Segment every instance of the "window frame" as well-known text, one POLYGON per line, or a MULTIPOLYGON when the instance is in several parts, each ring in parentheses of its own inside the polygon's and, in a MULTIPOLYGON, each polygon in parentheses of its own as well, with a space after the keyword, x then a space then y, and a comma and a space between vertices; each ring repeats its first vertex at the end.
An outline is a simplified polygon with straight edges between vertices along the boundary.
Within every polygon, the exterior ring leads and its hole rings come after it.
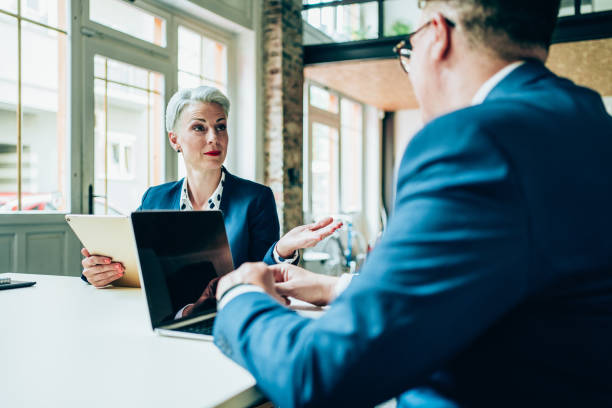
MULTIPOLYGON (((98 55, 148 70, 152 70, 164 75, 164 108, 168 102, 176 85, 176 75, 173 70, 171 62, 154 55, 148 55, 144 52, 140 52, 131 45, 119 46, 116 42, 94 37, 90 37, 83 40, 82 71, 84 76, 82 91, 83 104, 81 113, 82 117, 83 131, 81 135, 81 151, 83 163, 90 163, 91 165, 82 167, 81 176, 81 197, 80 210, 91 213, 89 191, 90 186, 94 186, 95 178, 95 135, 95 93, 94 58, 98 55)), ((165 128, 163 132, 164 137, 162 165, 162 172, 165 180, 176 176, 171 167, 171 162, 176 168, 176 160, 173 149, 166 141, 165 128)))
MULTIPOLYGON (((238 129, 237 113, 244 109, 237 99, 242 93, 235 84, 238 70, 236 62, 241 54, 238 48, 244 38, 238 25, 233 25, 231 31, 218 26, 221 20, 208 19, 205 14, 193 15, 164 3, 152 0, 135 0, 130 4, 166 20, 166 46, 162 47, 131 36, 89 19, 89 2, 95 0, 67 0, 67 21, 64 30, 67 36, 66 85, 67 102, 66 129, 66 144, 68 148, 65 160, 66 176, 66 210, 53 212, 51 216, 55 217, 65 213, 86 213, 88 209, 87 191, 95 171, 92 165, 94 136, 93 59, 94 54, 89 46, 93 46, 99 55, 158 72, 164 75, 164 113, 168 100, 178 88, 178 26, 183 26, 213 40, 223 43, 227 48, 227 97, 234 102, 228 122, 230 129, 238 129)), ((176 154, 164 139, 164 153, 162 174, 165 180, 174 180, 177 176, 177 161, 176 154)), ((230 143, 226 164, 237 161, 237 148, 231 148, 239 143, 230 143)), ((40 211, 12 211, 6 214, 17 214, 42 216, 40 211)), ((258 97, 260 90, 258 86, 253 89, 258 97)), ((260 170, 255 162, 254 175, 260 170)), ((203 12, 208 10, 202 6, 203 12)))
MULTIPOLYGON (((64 63, 69 65, 71 61, 71 55, 70 51, 71 37, 70 25, 72 4, 72 0, 65 0, 66 14, 66 27, 62 28, 53 26, 33 19, 24 15, 26 11, 35 9, 26 6, 25 11, 22 3, 17 2, 17 8, 14 12, 7 9, 0 10, 0 15, 15 19, 15 27, 17 35, 17 73, 15 86, 17 91, 16 108, 16 113, 19 117, 16 123, 16 133, 15 143, 17 159, 16 167, 17 173, 15 181, 17 185, 15 190, 17 210, 13 211, 0 211, 0 214, 43 214, 43 212, 22 209, 24 197, 23 179, 24 165, 24 131, 23 126, 24 122, 23 83, 23 23, 47 30, 53 31, 59 35, 65 35, 66 45, 66 54, 64 63)), ((64 90, 66 98, 65 104, 66 114, 65 118, 66 122, 65 147, 70 146, 71 132, 70 122, 72 107, 70 101, 70 94, 72 90, 72 81, 69 68, 65 70, 66 81, 64 90)), ((72 202, 71 198, 72 186, 69 171, 64 171, 64 190, 65 206, 70 210, 72 202)), ((68 156, 70 151, 68 148, 66 152, 64 166, 71 161, 68 156)), ((44 211, 52 214, 60 212, 56 210, 44 211)), ((58 82, 58 94, 60 88, 58 82)))
MULTIPOLYGON (((182 26, 200 35, 223 44, 227 47, 227 96, 230 101, 237 101, 237 91, 236 87, 232 85, 237 74, 237 46, 235 37, 229 32, 217 27, 208 25, 205 27, 198 26, 198 22, 181 15, 174 16, 174 29, 175 41, 174 46, 176 50, 174 54, 176 70, 176 88, 178 91, 178 27, 182 26)), ((233 147, 232 139, 233 131, 237 129, 236 107, 233 102, 230 107, 230 112, 228 116, 228 128, 230 139, 225 165, 230 168, 236 159, 236 151, 233 147)), ((178 175, 178 159, 175 154, 174 160, 176 161, 175 167, 178 175)))
MULTIPOLYGON (((81 97, 83 102, 80 107, 72 106, 81 111, 82 121, 82 138, 81 142, 82 163, 93 163, 94 126, 93 120, 95 104, 93 93, 93 80, 94 58, 96 54, 146 69, 150 69, 164 75, 164 112, 170 98, 178 88, 178 27, 183 26, 206 37, 224 44, 227 48, 227 91, 229 100, 236 100, 236 88, 232 86, 236 73, 235 63, 237 50, 235 36, 231 33, 202 20, 190 17, 179 11, 174 12, 166 11, 152 5, 148 1, 136 0, 133 4, 166 19, 166 48, 160 47, 143 40, 138 39, 89 20, 89 0, 84 2, 80 12, 83 23, 79 34, 82 39, 81 57, 83 78, 79 82, 83 84, 81 97), (86 95, 90 87, 91 97, 86 95), (91 78, 91 84, 87 83, 88 78, 91 78), (93 51, 95 50, 102 50, 102 53, 93 51)), ((178 179, 178 159, 176 153, 167 141, 167 133, 164 127, 163 172, 165 181, 178 179)), ((95 178, 93 166, 83 166, 79 163, 81 177, 79 201, 76 207, 83 213, 89 210, 88 188, 95 178)), ((236 127, 236 115, 230 115, 228 122, 231 130, 236 127)), ((227 166, 233 161, 234 157, 230 154, 232 143, 226 159, 227 166)))
POLYGON ((343 135, 341 111, 342 100, 346 99, 361 106, 362 110, 361 119, 361 172, 360 176, 361 192, 359 199, 360 205, 360 211, 354 215, 353 223, 359 222, 364 217, 364 213, 366 208, 365 197, 365 160, 366 155, 365 140, 366 124, 365 105, 358 101, 338 91, 330 89, 326 86, 307 78, 304 83, 305 88, 304 93, 304 123, 307 123, 307 132, 304 133, 304 146, 303 150, 305 187, 303 197, 304 201, 303 210, 305 222, 313 221, 312 195, 313 187, 312 166, 313 148, 312 127, 313 123, 320 123, 335 128, 338 132, 338 144, 337 148, 338 154, 338 178, 337 182, 338 190, 334 193, 337 194, 338 210, 338 215, 346 214, 343 210, 344 205, 341 192, 341 186, 343 177, 342 166, 342 145, 343 135), (334 93, 338 96, 338 114, 310 105, 310 86, 318 87, 334 93))
POLYGON ((162 47, 141 39, 132 36, 97 22, 90 20, 89 16, 90 2, 96 0, 83 0, 80 6, 81 10, 81 33, 88 38, 94 36, 114 40, 122 44, 129 44, 139 49, 143 49, 153 54, 157 54, 164 57, 171 58, 173 53, 171 42, 171 32, 173 28, 173 15, 147 1, 141 0, 136 0, 128 2, 130 5, 165 19, 166 23, 166 46, 162 47))

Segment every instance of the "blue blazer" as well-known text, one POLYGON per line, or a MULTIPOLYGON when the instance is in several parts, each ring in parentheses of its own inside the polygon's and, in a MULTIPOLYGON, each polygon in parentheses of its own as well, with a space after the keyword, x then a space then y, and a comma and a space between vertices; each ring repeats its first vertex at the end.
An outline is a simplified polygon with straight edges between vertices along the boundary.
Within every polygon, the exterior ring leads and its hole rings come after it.
MULTIPOLYGON (((268 264, 275 264, 272 254, 275 245, 279 238, 279 221, 274 197, 272 191, 269 187, 237 177, 224 170, 226 175, 220 209, 223 213, 226 230, 234 264, 236 268, 245 262, 256 262, 263 261, 268 264)), ((181 191, 183 179, 175 182, 171 182, 149 188, 143 195, 142 202, 138 210, 179 210, 181 191)))
POLYGON ((217 316, 214 330, 215 340, 220 349, 251 372, 263 392, 280 406, 370 406, 401 394, 399 406, 612 406, 612 122, 598 94, 552 74, 540 63, 528 62, 511 73, 489 94, 485 102, 432 120, 410 141, 399 168, 395 211, 379 244, 369 256, 360 273, 320 319, 312 320, 298 315, 262 293, 245 293, 230 301, 217 316))

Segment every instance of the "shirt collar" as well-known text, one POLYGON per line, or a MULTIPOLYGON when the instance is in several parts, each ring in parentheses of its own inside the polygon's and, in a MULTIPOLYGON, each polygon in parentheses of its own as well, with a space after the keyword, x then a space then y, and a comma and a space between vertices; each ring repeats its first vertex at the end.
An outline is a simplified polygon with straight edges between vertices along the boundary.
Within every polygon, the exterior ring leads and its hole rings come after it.
MULTIPOLYGON (((221 178, 217 187, 213 193, 209 198, 206 205, 203 209, 208 211, 213 210, 220 210, 220 206, 225 182, 225 172, 223 167, 221 173, 221 178)), ((188 191, 187 177, 185 177, 182 184, 181 191, 181 196, 179 204, 179 209, 182 211, 189 211, 193 210, 193 206, 189 198, 188 191)))
POLYGON ((493 89, 505 78, 512 72, 519 67, 525 63, 525 61, 517 61, 506 66, 499 71, 487 80, 479 89, 474 96, 472 100, 472 105, 477 105, 482 103, 493 89))

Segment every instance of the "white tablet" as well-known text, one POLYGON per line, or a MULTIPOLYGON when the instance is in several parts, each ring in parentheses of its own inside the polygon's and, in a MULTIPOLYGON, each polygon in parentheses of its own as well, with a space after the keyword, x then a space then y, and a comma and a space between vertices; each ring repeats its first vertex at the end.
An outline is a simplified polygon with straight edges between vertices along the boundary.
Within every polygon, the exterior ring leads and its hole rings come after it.
POLYGON ((121 262, 126 270, 123 276, 111 284, 116 286, 141 287, 138 272, 138 256, 133 234, 130 216, 87 215, 75 214, 67 214, 65 219, 90 254, 109 257, 115 262, 121 262))

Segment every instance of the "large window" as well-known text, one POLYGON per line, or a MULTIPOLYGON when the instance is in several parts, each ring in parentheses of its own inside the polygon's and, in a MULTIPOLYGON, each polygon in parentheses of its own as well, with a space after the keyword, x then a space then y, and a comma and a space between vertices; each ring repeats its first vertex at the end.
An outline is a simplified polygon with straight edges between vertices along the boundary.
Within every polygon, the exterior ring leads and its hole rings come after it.
POLYGON ((352 214, 361 212, 362 208, 362 189, 363 179, 362 174, 363 164, 363 108, 361 104, 346 98, 341 98, 341 115, 340 117, 341 125, 341 200, 343 213, 352 214))
MULTIPOLYGON (((181 25, 178 28, 178 85, 179 89, 196 87, 202 85, 212 86, 217 88, 227 95, 228 91, 228 60, 227 43, 213 38, 210 36, 181 25)), ((178 154, 178 178, 185 177, 185 168, 182 154, 178 154)))
POLYGON ((159 184, 163 181, 163 146, 165 135, 163 123, 164 85, 164 78, 161 74, 101 56, 95 55, 94 61, 95 120, 94 179, 94 193, 93 212, 105 214, 128 213, 135 209, 142 193, 148 186, 159 184))
POLYGON ((420 13, 417 0, 337 0, 333 1, 325 0, 303 0, 303 10, 302 14, 304 21, 320 34, 311 37, 308 29, 305 38, 305 44, 347 42, 397 36, 408 34, 416 27, 420 13))
POLYGON ((612 0, 581 0, 577 5, 574 0, 562 0, 560 9, 559 16, 571 16, 579 14, 587 14, 597 12, 608 11, 612 10, 612 0))
POLYGON ((129 4, 121 0, 97 0, 89 2, 89 19, 94 22, 139 39, 162 47, 166 47, 166 20, 156 15, 129 4))
MULTIPOLYGON (((303 16, 304 20, 314 27, 327 35, 334 42, 339 42, 360 40, 378 38, 378 5, 376 1, 361 3, 357 3, 335 6, 306 8, 303 12, 303 16)), ((304 2, 310 4, 322 3, 319 1, 309 0, 304 2)))
POLYGON ((96 0, 87 2, 88 7, 84 8, 87 28, 100 35, 89 35, 84 40, 85 78, 84 97, 86 101, 93 99, 93 105, 85 104, 84 120, 85 124, 83 155, 86 164, 83 175, 87 199, 86 210, 92 213, 106 214, 129 213, 137 208, 145 189, 166 181, 165 160, 166 137, 164 125, 164 110, 167 80, 171 75, 171 50, 167 50, 169 14, 142 3, 134 5, 118 0, 96 0), (93 125, 91 119, 89 109, 93 110, 93 125))
POLYGON ((306 88, 307 124, 304 147, 304 162, 307 186, 304 190, 304 205, 308 218, 315 219, 332 214, 357 214, 362 211, 363 195, 363 106, 358 103, 335 92, 316 85, 307 83, 306 88))
POLYGON ((67 104, 68 84, 66 68, 68 63, 67 5, 65 0, 1 0, 0 5, 0 36, 2 43, 2 61, 0 65, 0 211, 37 210, 62 210, 66 209, 69 179, 67 175, 68 129, 67 125, 68 113, 67 104))
POLYGON ((214 86, 222 91, 227 94, 227 45, 220 41, 215 40, 207 36, 183 26, 179 26, 178 31, 178 70, 179 88, 188 88, 203 85, 214 86))
POLYGON ((61 212, 75 211, 116 214, 136 209, 146 188, 185 175, 180 156, 171 155, 164 124, 165 106, 170 95, 178 88, 212 85, 229 94, 228 57, 233 38, 230 34, 188 17, 178 16, 171 9, 150 1, 98 0, 0 0, 0 36, 3 50, 0 66, 0 211, 20 211, 41 210, 61 212), (77 28, 73 34, 77 41, 71 41, 68 34, 71 22, 77 28), (68 45, 79 43, 79 47, 71 52, 68 45))

